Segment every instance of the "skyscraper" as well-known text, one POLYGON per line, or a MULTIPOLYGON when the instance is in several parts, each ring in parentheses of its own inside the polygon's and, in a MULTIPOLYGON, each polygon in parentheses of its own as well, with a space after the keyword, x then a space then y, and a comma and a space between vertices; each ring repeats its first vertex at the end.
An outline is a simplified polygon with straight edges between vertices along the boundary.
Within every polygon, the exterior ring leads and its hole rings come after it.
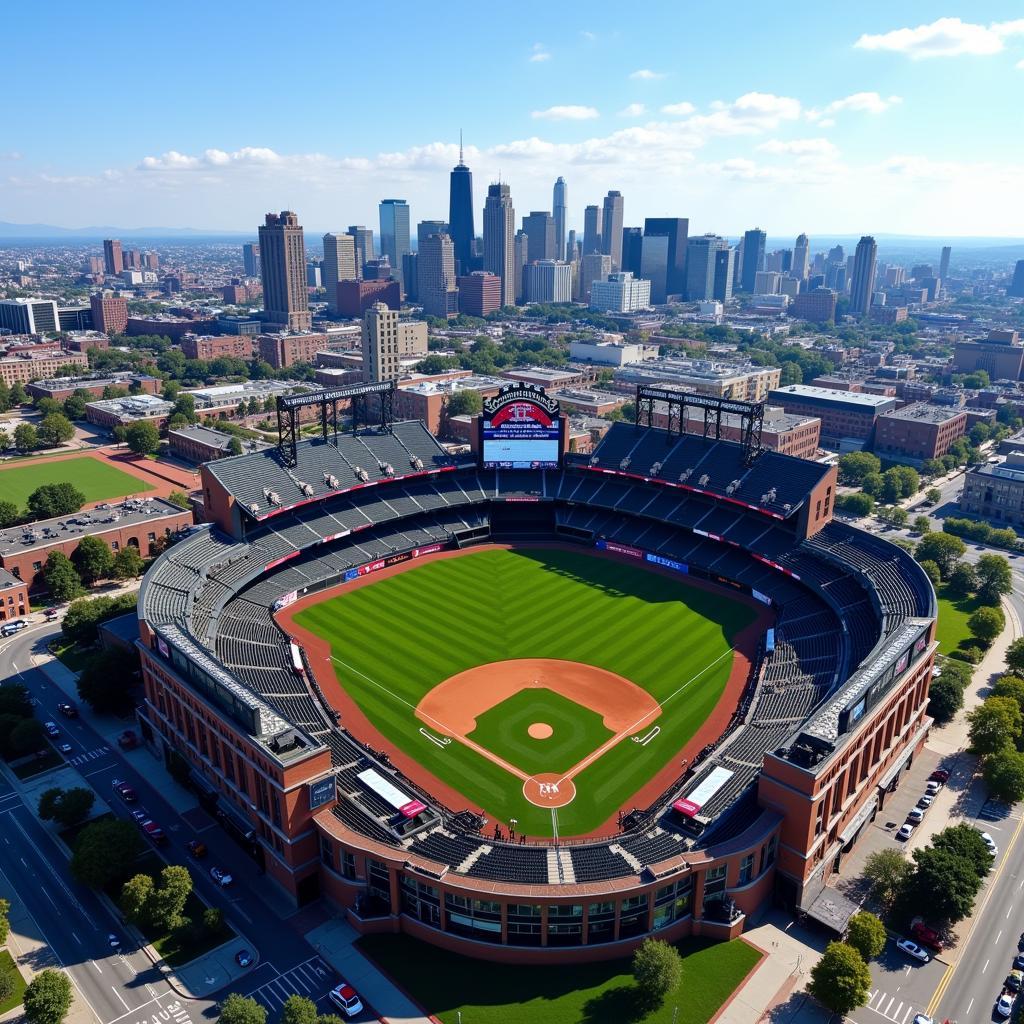
POLYGON ((794 246, 790 271, 792 276, 802 281, 807 279, 809 268, 809 238, 802 232, 797 238, 794 246))
POLYGON ((687 281, 686 296, 691 301, 700 301, 715 298, 716 277, 721 273, 723 294, 728 276, 727 262, 731 265, 729 257, 732 251, 725 240, 713 234, 706 234, 688 240, 687 252, 687 281), (719 271, 719 260, 721 260, 721 268, 719 271))
POLYGON ((243 246, 243 264, 245 277, 255 277, 259 275, 259 268, 260 252, 258 243, 245 243, 243 246))
POLYGON ((555 247, 555 258, 559 260, 572 259, 567 254, 566 242, 567 220, 567 185, 563 177, 559 176, 555 183, 553 190, 553 204, 552 208, 554 223, 555 247))
POLYGON ((602 252, 612 256, 613 271, 617 271, 621 268, 622 258, 622 234, 624 207, 622 194, 618 191, 610 190, 604 199, 602 217, 602 252))
POLYGON ((528 250, 527 257, 529 262, 540 260, 551 260, 556 258, 556 232, 554 219, 551 214, 545 211, 532 211, 529 215, 523 217, 522 224, 522 230, 528 237, 528 250))
POLYGON ((650 292, 649 299, 652 304, 664 304, 668 293, 667 290, 670 238, 667 234, 646 234, 642 237, 640 278, 650 282, 650 292))
POLYGON ((452 170, 450 176, 449 228, 455 251, 455 257, 458 273, 464 275, 470 273, 475 233, 472 190, 472 172, 464 163, 460 131, 460 147, 459 162, 452 170))
POLYGON ((765 269, 765 257, 766 233, 760 229, 752 229, 745 232, 743 240, 743 249, 741 279, 740 285, 742 290, 749 293, 753 293, 755 285, 755 274, 765 269))
POLYGON ((945 282, 948 277, 951 252, 951 246, 944 246, 941 251, 939 275, 940 279, 945 282))
POLYGON ((849 311, 852 315, 867 316, 870 311, 874 286, 877 246, 873 236, 863 236, 857 244, 854 256, 851 283, 849 311))
POLYGON ((1011 297, 1019 297, 1024 298, 1024 260, 1018 260, 1015 265, 1014 273, 1011 281, 1007 289, 1007 295, 1011 297))
POLYGON ((633 273, 634 277, 639 278, 642 258, 642 249, 643 229, 639 227, 624 227, 623 232, 622 261, 622 270, 633 273))
POLYGON ((502 306, 515 304, 515 279, 513 258, 514 252, 515 230, 514 226, 515 214, 508 185, 504 183, 489 184, 483 215, 483 233, 484 269, 498 276, 502 282, 502 306))
POLYGON ((601 237, 601 210, 595 205, 590 205, 585 208, 584 223, 583 247, 582 256, 602 252, 601 237))
POLYGON ((571 301, 572 285, 572 274, 570 266, 563 261, 549 260, 533 261, 523 268, 525 300, 531 302, 554 303, 567 303, 571 301))
POLYGON ((582 257, 579 278, 579 297, 581 301, 589 302, 592 282, 606 280, 608 275, 612 272, 610 257, 600 253, 592 253, 582 257))
POLYGON ((425 315, 445 318, 458 315, 458 294, 456 283, 454 245, 451 237, 443 232, 427 236, 417 257, 418 291, 419 299, 425 315))
POLYGON ((718 247, 714 254, 715 264, 713 290, 713 298, 722 302, 728 302, 732 298, 734 282, 734 250, 725 241, 720 239, 718 247))
POLYGON ((278 214, 268 213, 265 217, 265 224, 259 227, 259 240, 264 307, 268 321, 285 326, 288 330, 308 330, 311 326, 306 278, 306 262, 303 231, 294 212, 285 210, 278 214))
POLYGON ((349 234, 328 233, 323 236, 324 257, 321 267, 321 282, 326 291, 328 306, 332 311, 337 311, 337 283, 343 280, 353 280, 357 278, 355 249, 355 239, 349 234))
POLYGON ((426 239, 433 234, 450 234, 448 223, 438 220, 426 220, 418 223, 417 228, 417 251, 421 250, 426 239))
POLYGON ((106 273, 113 275, 122 273, 124 266, 121 241, 114 239, 108 239, 103 241, 105 268, 106 273))
POLYGON ((379 205, 381 254, 387 256, 397 278, 401 279, 402 267, 402 258, 404 254, 411 251, 410 236, 410 209, 405 199, 383 199, 379 205))
POLYGON ((372 229, 357 225, 348 226, 347 232, 354 240, 356 259, 356 278, 362 278, 364 264, 375 257, 375 250, 372 229))
POLYGON ((577 233, 575 229, 570 229, 567 234, 567 252, 566 256, 567 260, 571 262, 580 258, 580 254, 577 241, 577 233))
POLYGON ((685 271, 688 234, 688 218, 677 218, 659 217, 645 219, 644 234, 653 236, 664 235, 668 237, 666 289, 667 294, 684 294, 686 285, 685 271))

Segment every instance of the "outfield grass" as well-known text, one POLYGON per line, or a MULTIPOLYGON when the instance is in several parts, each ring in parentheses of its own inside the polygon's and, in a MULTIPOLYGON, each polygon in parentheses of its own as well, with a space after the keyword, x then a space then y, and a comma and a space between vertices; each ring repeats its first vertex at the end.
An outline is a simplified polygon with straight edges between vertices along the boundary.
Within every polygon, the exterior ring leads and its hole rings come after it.
POLYGON ((639 1005, 628 960, 566 966, 517 966, 470 960, 401 935, 368 935, 357 940, 357 948, 377 963, 428 1012, 447 1024, 464 1024, 673 1024, 706 1024, 761 957, 759 953, 745 942, 712 943, 699 939, 687 939, 676 945, 684 961, 680 985, 658 1010, 645 1014, 639 1005))
POLYGON ((982 606, 982 602, 974 597, 958 598, 951 595, 946 584, 942 584, 937 590, 938 604, 938 616, 936 630, 936 638, 939 643, 938 653, 948 656, 960 646, 962 642, 971 638, 967 623, 970 616, 982 606))
MULTIPOLYGON (((566 835, 586 833, 600 826, 687 743, 719 701, 730 673, 732 637, 753 620, 754 612, 743 604, 667 577, 577 551, 492 549, 428 563, 302 610, 295 621, 330 642, 339 680, 382 734, 467 798, 471 807, 483 808, 500 821, 519 820, 518 830, 532 836, 552 835, 551 813, 525 800, 520 780, 458 741, 442 749, 420 734, 421 723, 412 712, 423 695, 450 676, 483 664, 519 658, 563 659, 596 666, 628 678, 665 704, 657 739, 643 747, 624 740, 574 778, 577 798, 559 811, 559 831, 566 835)), ((504 758, 512 752, 518 739, 512 729, 489 748, 504 758)))
POLYGON ((14 982, 14 986, 11 995, 0 1001, 0 1015, 21 1005, 26 984, 11 955, 6 949, 0 949, 0 975, 10 974, 14 982))
POLYGON ((84 455, 46 465, 30 466, 15 466, 0 469, 0 500, 12 502, 20 509, 25 509, 29 495, 42 484, 70 482, 84 494, 87 503, 101 501, 152 490, 152 485, 97 458, 84 455))

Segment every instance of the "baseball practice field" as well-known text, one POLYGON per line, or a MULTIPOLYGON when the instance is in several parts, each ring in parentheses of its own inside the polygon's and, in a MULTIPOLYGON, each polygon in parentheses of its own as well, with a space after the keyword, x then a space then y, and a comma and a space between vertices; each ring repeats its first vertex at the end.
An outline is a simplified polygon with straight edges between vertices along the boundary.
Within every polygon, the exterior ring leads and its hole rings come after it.
MULTIPOLYGON (((327 642, 337 682, 393 750, 406 754, 464 800, 451 808, 482 809, 504 828, 515 818, 517 832, 532 836, 585 835, 602 827, 663 769, 678 774, 680 755, 715 710, 732 673, 745 671, 746 661, 735 659, 736 636, 756 621, 756 610, 726 594, 580 550, 490 548, 433 560, 364 584, 296 612, 294 624, 327 642)), ((371 744, 347 719, 341 699, 342 723, 371 744)))

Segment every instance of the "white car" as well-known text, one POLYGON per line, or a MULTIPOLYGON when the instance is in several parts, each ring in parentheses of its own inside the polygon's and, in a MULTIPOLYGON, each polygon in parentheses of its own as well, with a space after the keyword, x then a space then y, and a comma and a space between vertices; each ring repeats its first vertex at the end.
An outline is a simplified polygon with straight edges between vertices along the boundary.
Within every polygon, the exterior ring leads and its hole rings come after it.
POLYGON ((364 1008, 356 991, 347 982, 343 981, 329 992, 329 1000, 344 1013, 346 1017, 352 1017, 362 1012, 364 1008))
POLYGON ((996 1011, 998 1015, 1004 1018, 1009 1018, 1012 1012, 1014 1000, 1013 994, 1009 992, 1003 992, 998 999, 995 1006, 996 1011))
POLYGON ((921 946, 909 939, 904 938, 897 941, 896 945, 905 954, 923 963, 929 962, 931 958, 928 952, 921 946))
POLYGON ((907 821, 916 825, 921 823, 924 818, 924 810, 917 808, 913 808, 908 814, 907 821))
POLYGON ((935 796, 941 788, 941 784, 936 781, 929 781, 926 787, 926 795, 935 796))
POLYGON ((908 822, 903 824, 896 834, 896 839, 903 841, 907 840, 912 836, 914 829, 914 825, 908 822))
POLYGON ((924 795, 918 800, 917 807, 924 809, 930 807, 934 800, 934 796, 930 795, 924 795))
POLYGON ((934 1019, 926 1014, 921 1013, 914 1016, 912 1024, 935 1024, 934 1019))
POLYGON ((233 878, 231 874, 217 867, 211 867, 210 872, 211 878, 222 887, 229 887, 233 882, 233 878))

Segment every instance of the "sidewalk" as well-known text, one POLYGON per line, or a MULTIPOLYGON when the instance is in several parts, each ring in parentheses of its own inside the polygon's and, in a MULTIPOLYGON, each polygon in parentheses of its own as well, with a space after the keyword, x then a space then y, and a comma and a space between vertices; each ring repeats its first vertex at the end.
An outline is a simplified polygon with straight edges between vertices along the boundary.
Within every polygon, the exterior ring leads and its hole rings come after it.
MULTIPOLYGON (((306 939, 366 1000, 381 1019, 396 1024, 430 1024, 431 1020, 373 964, 354 948, 353 943, 359 937, 354 929, 342 918, 335 918, 305 934, 306 939)), ((467 961, 467 969, 471 969, 471 962, 467 961)))

